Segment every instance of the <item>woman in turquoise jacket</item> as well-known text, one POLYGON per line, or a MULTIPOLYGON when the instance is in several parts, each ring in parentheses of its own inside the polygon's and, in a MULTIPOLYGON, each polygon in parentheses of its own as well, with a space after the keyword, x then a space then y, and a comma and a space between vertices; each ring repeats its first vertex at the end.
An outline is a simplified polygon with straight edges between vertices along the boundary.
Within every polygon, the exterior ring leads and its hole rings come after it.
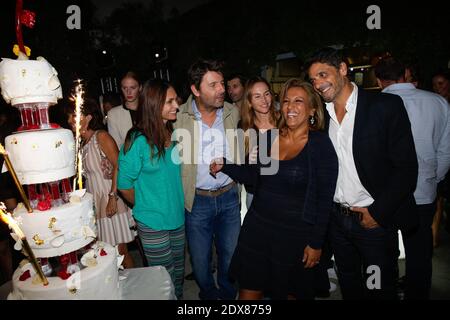
POLYGON ((175 286, 175 291, 177 298, 181 299, 183 290, 185 233, 184 228, 184 199, 181 176, 181 169, 177 148, 171 140, 172 129, 172 121, 176 120, 176 114, 178 110, 177 95, 175 90, 169 83, 159 80, 146 81, 141 93, 138 111, 138 122, 128 133, 124 144, 119 155, 118 188, 123 196, 133 207, 133 214, 138 227, 138 234, 142 243, 149 266, 164 266, 169 273, 175 286))

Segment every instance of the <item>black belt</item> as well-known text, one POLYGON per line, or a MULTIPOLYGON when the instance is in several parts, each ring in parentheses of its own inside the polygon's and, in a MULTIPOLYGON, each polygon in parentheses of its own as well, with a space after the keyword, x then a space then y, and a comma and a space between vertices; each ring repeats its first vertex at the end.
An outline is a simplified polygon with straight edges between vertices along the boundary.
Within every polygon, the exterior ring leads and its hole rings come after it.
POLYGON ((361 214, 360 212, 352 211, 350 208, 350 207, 345 206, 339 203, 334 202, 334 206, 336 207, 337 211, 346 216, 357 216, 360 220, 361 218, 361 214))

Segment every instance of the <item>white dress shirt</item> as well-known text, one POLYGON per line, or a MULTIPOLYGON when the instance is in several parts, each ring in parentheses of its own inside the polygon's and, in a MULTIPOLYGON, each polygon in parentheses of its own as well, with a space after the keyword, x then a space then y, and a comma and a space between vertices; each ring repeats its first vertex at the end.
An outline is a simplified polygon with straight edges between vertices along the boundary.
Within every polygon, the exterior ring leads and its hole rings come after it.
POLYGON ((326 103, 327 110, 330 116, 329 135, 337 154, 339 166, 337 183, 334 197, 334 201, 345 206, 366 207, 373 203, 374 200, 362 184, 359 178, 354 161, 352 148, 353 140, 353 134, 358 95, 358 87, 353 83, 353 90, 345 106, 346 113, 341 123, 338 122, 334 107, 334 103, 326 103))

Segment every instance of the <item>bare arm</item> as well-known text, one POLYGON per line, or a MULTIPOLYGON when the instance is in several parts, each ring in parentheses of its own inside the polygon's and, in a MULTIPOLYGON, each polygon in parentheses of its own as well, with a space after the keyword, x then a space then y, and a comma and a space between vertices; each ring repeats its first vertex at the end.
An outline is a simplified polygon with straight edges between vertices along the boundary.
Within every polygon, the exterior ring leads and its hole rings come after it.
POLYGON ((110 163, 112 164, 113 168, 113 173, 111 187, 108 202, 106 209, 106 214, 110 217, 117 213, 117 182, 118 162, 117 164, 118 156, 118 149, 116 144, 113 138, 105 131, 99 131, 97 135, 98 142, 101 149, 110 163))

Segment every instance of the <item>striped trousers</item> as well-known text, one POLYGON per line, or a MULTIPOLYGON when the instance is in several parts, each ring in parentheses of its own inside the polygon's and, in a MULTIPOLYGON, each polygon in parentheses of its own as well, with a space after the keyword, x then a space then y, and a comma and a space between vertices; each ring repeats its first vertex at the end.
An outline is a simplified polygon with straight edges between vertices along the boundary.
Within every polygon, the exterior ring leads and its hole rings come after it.
POLYGON ((138 229, 138 235, 142 243, 143 249, 149 266, 164 266, 170 275, 175 287, 175 293, 178 299, 182 299, 183 295, 184 272, 185 266, 185 230, 184 225, 174 230, 155 230, 145 225, 138 221, 136 221, 138 229))

